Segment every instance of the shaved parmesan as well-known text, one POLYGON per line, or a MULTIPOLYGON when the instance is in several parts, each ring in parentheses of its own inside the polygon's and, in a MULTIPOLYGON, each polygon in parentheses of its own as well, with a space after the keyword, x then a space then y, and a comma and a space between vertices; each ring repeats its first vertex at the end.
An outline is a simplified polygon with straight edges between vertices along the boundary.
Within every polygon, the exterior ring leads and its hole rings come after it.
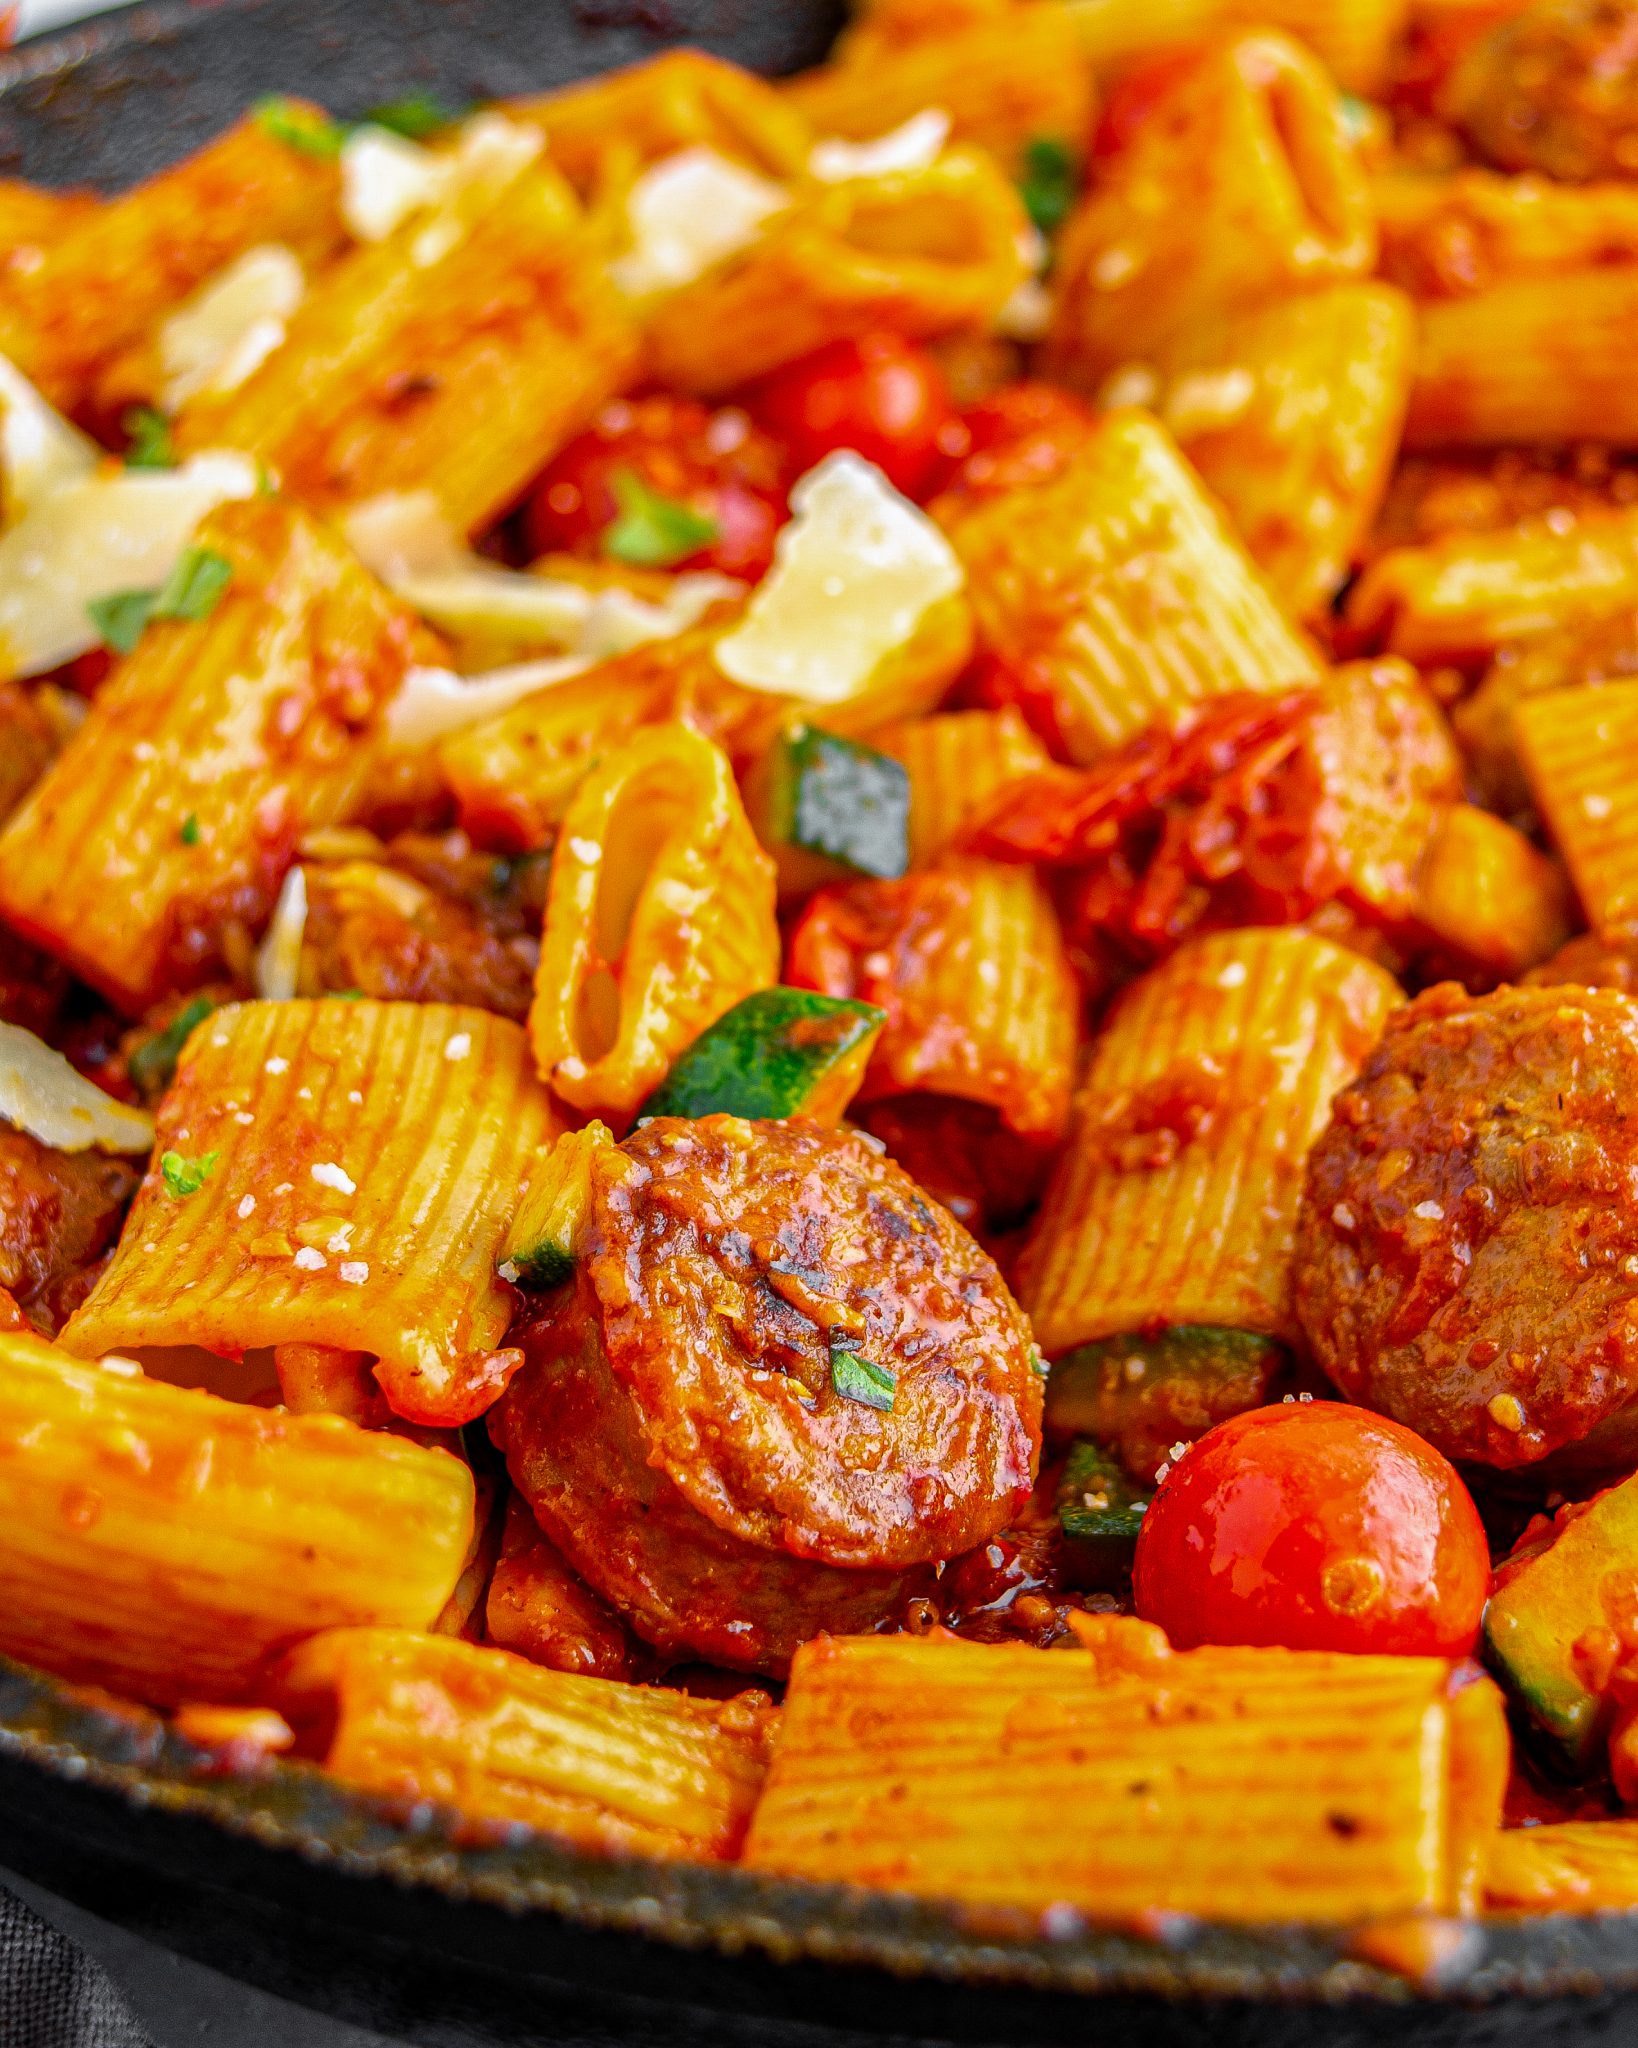
POLYGON ((99 644, 86 606, 93 600, 122 592, 158 589, 165 584, 200 519, 222 501, 252 497, 259 486, 256 465, 235 453, 198 454, 175 471, 119 471, 87 477, 49 494, 0 539, 0 676, 28 676, 54 668, 99 644))
POLYGON ((94 1148, 110 1153, 139 1154, 151 1150, 155 1124, 149 1114, 115 1100, 81 1074, 61 1054, 21 1027, 0 1021, 0 1120, 28 1133, 43 1144, 68 1153, 94 1148))
POLYGON ((386 129, 367 124, 354 131, 341 150, 340 164, 342 182, 341 215, 351 234, 363 243, 384 241, 409 214, 435 201, 442 193, 448 175, 445 160, 386 129))
POLYGON ((940 157, 952 128, 950 115, 941 108, 929 107, 913 116, 897 128, 865 143, 826 138, 815 145, 807 162, 811 175, 823 182, 843 182, 927 169, 940 157))
POLYGON ((427 220, 411 239, 408 256, 416 267, 427 268, 441 261, 461 242, 473 222, 508 189, 545 149, 542 131, 489 111, 464 124, 455 150, 440 159, 442 170, 434 205, 427 220))
POLYGON ((589 664, 570 655, 515 665, 469 680, 448 669, 412 665, 386 712, 385 731, 390 744, 405 748, 424 747, 504 711, 536 692, 584 672, 589 664))
POLYGON ((842 703, 866 688, 884 660, 911 640, 928 609, 964 588, 962 566, 942 533, 917 507, 894 490, 880 470, 849 450, 830 455, 799 482, 790 495, 794 516, 777 537, 774 566, 750 598, 743 623, 716 645, 716 663, 731 679, 753 689, 815 703, 842 703))
POLYGON ((626 204, 632 247, 610 265, 610 274, 623 292, 637 297, 678 289, 754 242, 766 221, 789 205, 786 188, 764 179, 703 146, 673 154, 649 168, 634 184, 626 204))
POLYGON ((93 474, 101 454, 95 445, 52 408, 30 381, 5 357, 0 354, 0 526, 13 524, 51 491, 93 474))
POLYGON ((258 995, 264 1000, 287 1001, 296 997, 308 906, 305 872, 299 864, 287 871, 268 929, 256 956, 254 980, 258 995))
POLYGON ((172 412, 197 394, 237 389, 285 339, 286 323, 305 296, 306 282, 300 262, 285 245, 270 242, 251 248, 205 283, 160 325, 157 338, 164 408, 172 412))

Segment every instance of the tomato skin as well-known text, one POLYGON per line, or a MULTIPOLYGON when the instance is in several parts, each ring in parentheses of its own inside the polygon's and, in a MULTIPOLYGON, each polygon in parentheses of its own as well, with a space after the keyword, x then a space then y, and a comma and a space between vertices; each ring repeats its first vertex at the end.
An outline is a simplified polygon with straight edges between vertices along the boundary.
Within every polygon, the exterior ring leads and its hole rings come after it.
POLYGON ((881 469, 896 488, 912 498, 921 496, 936 467, 955 416, 941 368, 928 352, 885 330, 831 343, 763 378, 744 394, 744 402, 761 427, 785 446, 793 474, 800 475, 837 449, 852 449, 881 469))
POLYGON ((1051 480, 1091 433, 1095 418, 1088 404, 1063 388, 1043 381, 1026 379, 1007 386, 967 409, 942 440, 942 458, 933 475, 929 494, 948 491, 969 498, 1051 480))
POLYGON ((586 431, 564 447, 534 484, 524 509, 525 532, 532 553, 566 552, 593 559, 604 555, 603 536, 619 514, 613 478, 622 470, 633 472, 654 491, 716 522, 717 538, 698 551, 668 566, 681 570, 711 569, 750 581, 759 580, 771 563, 775 537, 786 515, 783 453, 736 408, 711 409, 691 400, 655 395, 606 404, 586 431))
POLYGON ((1161 1626, 1179 1649, 1205 1644, 1276 1645, 1294 1649, 1462 1657, 1474 1647, 1490 1582, 1488 1547, 1475 1505, 1453 1467, 1431 1446, 1396 1422, 1339 1402, 1311 1402, 1260 1408, 1220 1424, 1188 1449, 1163 1480, 1141 1526, 1134 1571, 1135 1610, 1161 1626))

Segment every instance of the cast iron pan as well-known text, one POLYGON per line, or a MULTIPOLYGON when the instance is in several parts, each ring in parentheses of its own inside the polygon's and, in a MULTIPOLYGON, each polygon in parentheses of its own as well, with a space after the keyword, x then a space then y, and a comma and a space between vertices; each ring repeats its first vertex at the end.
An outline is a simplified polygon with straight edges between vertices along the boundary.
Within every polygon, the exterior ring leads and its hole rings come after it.
MULTIPOLYGON (((1555 1918, 1473 1929, 1429 1993, 1349 1953, 1345 1940, 1299 1929, 1246 1932, 1182 1925, 1158 1941, 1084 1928, 1055 1939, 908 1899, 776 1881, 733 1870, 594 1858, 524 1833, 475 1847, 439 1812, 396 1813, 288 1764, 250 1781, 221 1778, 152 1716, 100 1702, 0 1658, 0 1860, 96 1913, 299 2002, 413 2041, 551 2042, 559 2048, 841 2048, 841 2044, 1120 2042, 1319 2048, 1392 2041, 1400 2048, 1630 2038, 1638 2027, 1638 1918, 1555 1918)), ((305 92, 345 116, 422 88, 456 104, 569 81, 686 39, 773 73, 818 60, 838 26, 841 0, 159 0, 0 56, 0 173, 116 188, 193 148, 267 91, 305 92)))

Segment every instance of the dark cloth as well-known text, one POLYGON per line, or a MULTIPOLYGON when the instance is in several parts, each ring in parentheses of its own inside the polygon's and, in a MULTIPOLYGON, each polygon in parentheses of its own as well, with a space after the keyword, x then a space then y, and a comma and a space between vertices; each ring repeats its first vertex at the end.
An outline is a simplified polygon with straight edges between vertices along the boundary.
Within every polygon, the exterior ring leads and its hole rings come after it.
POLYGON ((0 2043, 6 2048, 154 2048, 102 1968, 9 1891, 0 1886, 0 2043))

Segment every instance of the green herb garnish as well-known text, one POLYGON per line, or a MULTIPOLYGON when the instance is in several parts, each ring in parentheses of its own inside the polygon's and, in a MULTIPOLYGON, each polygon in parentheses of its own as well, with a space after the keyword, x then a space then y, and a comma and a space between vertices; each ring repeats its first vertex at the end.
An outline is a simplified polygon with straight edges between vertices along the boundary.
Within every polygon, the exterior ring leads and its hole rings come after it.
POLYGON ((463 117, 463 112, 449 108, 434 95, 424 92, 416 92, 394 101, 370 109, 364 117, 367 123, 386 129, 408 140, 419 142, 453 125, 463 117))
POLYGON ((123 413, 121 423, 128 440, 124 461, 127 469, 171 469, 177 465, 170 421, 164 414, 149 406, 136 406, 123 413))
POLYGON ((1044 1380, 1050 1378, 1050 1368, 1042 1353, 1038 1347, 1032 1347, 1029 1360, 1030 1368, 1034 1375, 1044 1380))
POLYGON ((210 616, 232 579, 232 565, 228 558, 210 549, 190 547, 183 551, 164 586, 156 591, 125 591, 89 601, 87 612, 102 641, 120 655, 131 654, 150 619, 175 619, 197 622, 210 616))
POLYGON ((161 1171, 167 1191, 173 1198, 180 1199, 192 1196, 203 1187, 220 1155, 216 1149, 196 1159, 189 1159, 172 1149, 161 1156, 161 1171))
POLYGON ((193 847, 199 843, 200 829, 197 813, 189 812, 179 829, 179 839, 184 846, 193 847))
POLYGON ((258 126, 270 137, 304 154, 323 160, 332 160, 338 157, 346 139, 347 130, 320 111, 283 96, 275 95, 258 101, 252 111, 258 126))
POLYGON ((1031 140, 1025 148, 1022 172, 1017 186, 1031 221, 1042 234, 1050 234, 1064 222, 1076 195, 1079 170, 1075 153, 1062 139, 1045 135, 1031 140))
POLYGON ((214 1011, 215 1005, 208 997, 195 998, 180 1011, 165 1029, 143 1043, 128 1059, 128 1072, 131 1080, 145 1098, 152 1100, 169 1085, 182 1050, 193 1029, 214 1011))
POLYGON ((719 529, 716 521, 652 489, 634 470, 616 470, 611 481, 620 514, 603 533, 603 552, 632 566, 668 568, 716 540, 719 529))
POLYGON ((839 1395, 882 1412, 890 1412, 895 1404, 896 1376, 893 1370, 867 1358, 857 1348, 857 1339, 848 1331, 832 1328, 829 1341, 832 1384, 839 1395))

